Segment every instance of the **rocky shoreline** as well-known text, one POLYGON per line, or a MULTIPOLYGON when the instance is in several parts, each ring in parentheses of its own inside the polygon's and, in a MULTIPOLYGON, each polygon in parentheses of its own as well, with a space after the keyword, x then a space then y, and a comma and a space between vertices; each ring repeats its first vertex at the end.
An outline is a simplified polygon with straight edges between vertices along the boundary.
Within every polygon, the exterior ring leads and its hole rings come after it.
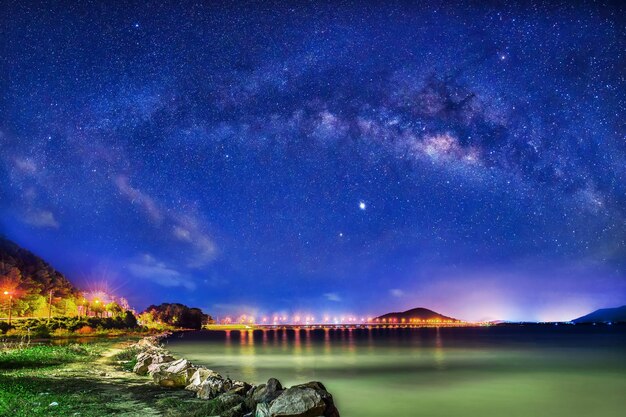
POLYGON ((158 386, 174 389, 183 389, 195 392, 199 399, 217 401, 223 410, 220 417, 339 417, 339 413, 334 403, 332 395, 328 392, 322 383, 314 381, 286 388, 275 378, 270 378, 266 384, 255 385, 242 381, 233 380, 205 367, 195 365, 183 358, 176 359, 160 343, 171 334, 165 333, 157 336, 146 337, 132 346, 139 352, 136 357, 137 361, 133 370, 136 374, 151 377, 153 382, 158 386))

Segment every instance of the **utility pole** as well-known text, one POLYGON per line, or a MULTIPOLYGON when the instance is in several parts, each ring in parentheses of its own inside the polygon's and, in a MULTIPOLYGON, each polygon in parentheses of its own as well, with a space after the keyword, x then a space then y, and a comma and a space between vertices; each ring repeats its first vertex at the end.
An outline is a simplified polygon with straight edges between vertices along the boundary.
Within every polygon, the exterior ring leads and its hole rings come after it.
POLYGON ((48 324, 49 324, 51 317, 51 310, 52 298, 53 290, 50 290, 49 293, 49 300, 48 317, 48 324))
POLYGON ((12 312, 12 294, 10 294, 9 299, 9 311, 8 322, 9 326, 11 326, 12 312))
POLYGON ((9 308, 8 323, 9 327, 11 325, 12 317, 12 300, 13 294, 8 291, 4 291, 4 295, 8 295, 9 297, 9 308))

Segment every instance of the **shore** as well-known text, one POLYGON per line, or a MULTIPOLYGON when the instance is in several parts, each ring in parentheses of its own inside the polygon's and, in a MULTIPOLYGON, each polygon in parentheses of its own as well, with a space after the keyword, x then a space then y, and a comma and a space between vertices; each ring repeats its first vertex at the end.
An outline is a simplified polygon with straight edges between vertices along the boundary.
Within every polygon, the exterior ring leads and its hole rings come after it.
POLYGON ((206 415, 206 402, 195 398, 193 393, 183 390, 173 390, 159 387, 144 377, 135 374, 127 367, 132 361, 130 349, 141 337, 132 336, 115 339, 94 340, 87 344, 58 346, 46 346, 34 345, 19 350, 3 349, 0 353, 0 415, 20 417, 55 416, 65 416, 100 417, 108 415, 131 417, 158 416, 181 417, 206 415))
POLYGON ((220 415, 230 417, 289 415, 298 416, 311 414, 339 417, 332 398, 321 383, 314 381, 284 389, 278 380, 272 378, 265 384, 255 385, 242 381, 234 381, 202 366, 195 366, 183 358, 175 359, 159 343, 167 334, 154 336, 142 337, 133 336, 114 339, 101 339, 82 344, 51 345, 35 344, 28 346, 11 345, 7 341, 0 351, 0 415, 20 417, 55 416, 95 416, 111 415, 131 417, 139 416, 199 417, 220 415))

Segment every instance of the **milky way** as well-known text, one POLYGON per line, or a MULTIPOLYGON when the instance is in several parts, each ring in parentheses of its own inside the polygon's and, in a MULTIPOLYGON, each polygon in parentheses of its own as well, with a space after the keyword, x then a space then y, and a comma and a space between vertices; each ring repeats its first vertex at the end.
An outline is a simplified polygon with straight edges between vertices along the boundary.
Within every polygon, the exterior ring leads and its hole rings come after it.
POLYGON ((464 318, 569 319, 595 308, 626 303, 626 36, 624 10, 618 3, 474 6, 446 2, 424 6, 357 2, 292 4, 268 3, 155 4, 104 2, 34 4, 9 1, 1 7, 0 138, 0 222, 3 234, 40 254, 81 286, 106 284, 140 308, 157 301, 178 301, 199 306, 214 314, 295 312, 375 314, 421 305, 464 318))

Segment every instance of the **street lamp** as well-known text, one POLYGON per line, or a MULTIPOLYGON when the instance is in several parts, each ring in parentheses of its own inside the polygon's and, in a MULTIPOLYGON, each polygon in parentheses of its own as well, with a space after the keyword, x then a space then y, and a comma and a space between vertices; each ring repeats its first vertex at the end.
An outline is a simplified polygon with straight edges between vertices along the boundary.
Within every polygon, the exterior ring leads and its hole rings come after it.
POLYGON ((8 291, 4 291, 4 295, 8 295, 9 297, 9 311, 8 322, 9 326, 11 325, 12 313, 12 300, 13 294, 8 291))

